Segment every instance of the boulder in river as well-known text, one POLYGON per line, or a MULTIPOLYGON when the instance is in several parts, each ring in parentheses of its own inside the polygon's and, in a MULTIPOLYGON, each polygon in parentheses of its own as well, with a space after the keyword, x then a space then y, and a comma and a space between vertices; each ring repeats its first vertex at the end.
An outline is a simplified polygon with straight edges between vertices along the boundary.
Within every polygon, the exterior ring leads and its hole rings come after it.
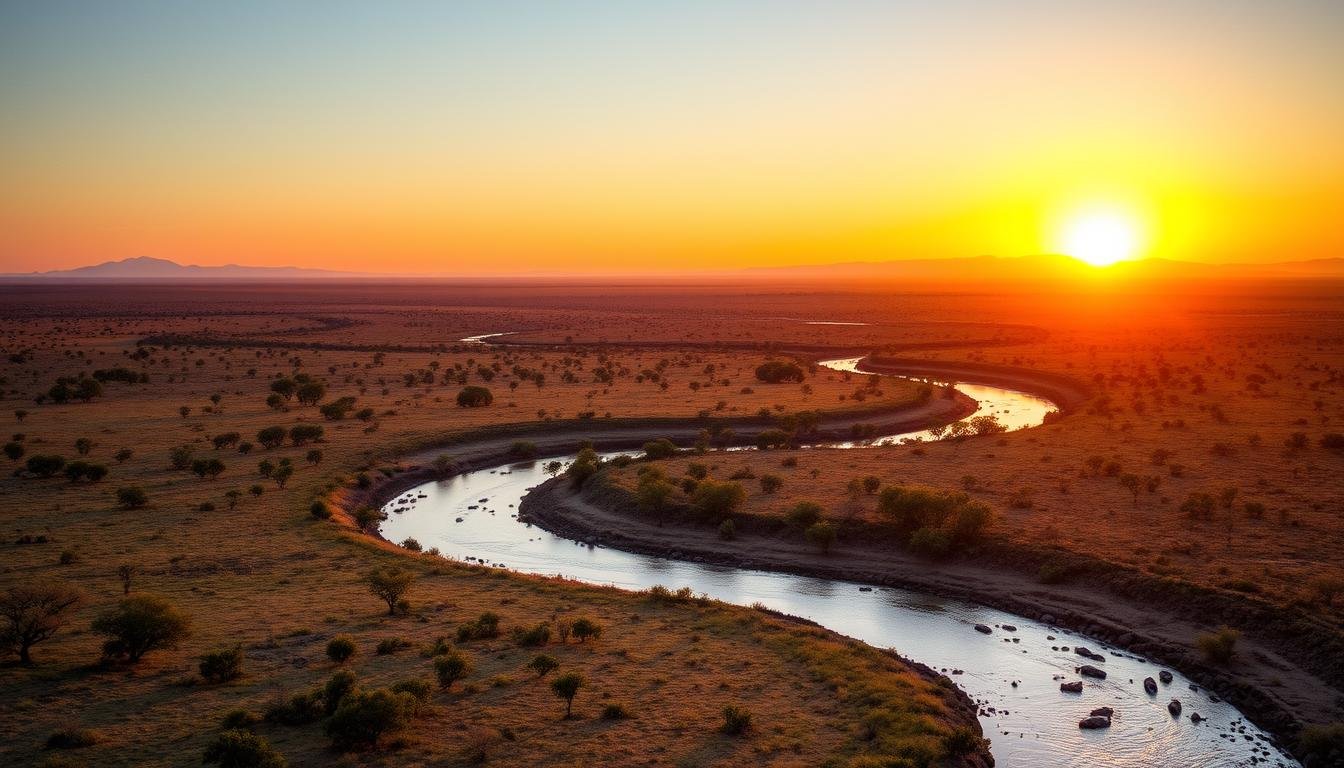
POLYGON ((1099 679, 1106 679, 1107 675, 1105 671, 1091 665, 1084 665, 1078 669, 1079 674, 1087 677, 1091 677, 1099 679))
POLYGON ((976 631, 985 634, 992 634, 992 629, 986 625, 982 624, 976 624, 974 627, 976 631))
POLYGON ((1167 706, 1169 711, 1173 717, 1179 717, 1182 710, 1182 706, 1179 700, 1176 699, 1172 699, 1167 706))
POLYGON ((1109 718, 1113 716, 1114 710, 1110 707, 1101 707, 1091 711, 1089 716, 1100 716, 1109 718))
POLYGON ((1075 653, 1091 660, 1096 661, 1105 661, 1105 657, 1103 655, 1096 653, 1085 647, 1081 646, 1077 646, 1073 649, 1075 653))
POLYGON ((1173 679, 1172 673, 1166 670, 1160 671, 1158 676, 1160 681, 1164 684, 1170 684, 1173 679))
POLYGON ((1191 722, 1197 724, 1201 722, 1206 719, 1198 712, 1192 712, 1190 716, 1191 722))
POLYGON ((1096 729, 1109 728, 1111 724, 1111 720, 1109 717, 1099 716, 1090 716, 1079 721, 1079 729, 1096 729))
POLYGON ((1155 695, 1158 689, 1156 681, 1152 677, 1148 677, 1143 680, 1143 686, 1146 692, 1150 695, 1155 695))
POLYGON ((1068 693, 1082 693, 1083 687, 1083 681, 1073 681, 1075 682, 1062 683, 1060 686, 1060 691, 1068 693))

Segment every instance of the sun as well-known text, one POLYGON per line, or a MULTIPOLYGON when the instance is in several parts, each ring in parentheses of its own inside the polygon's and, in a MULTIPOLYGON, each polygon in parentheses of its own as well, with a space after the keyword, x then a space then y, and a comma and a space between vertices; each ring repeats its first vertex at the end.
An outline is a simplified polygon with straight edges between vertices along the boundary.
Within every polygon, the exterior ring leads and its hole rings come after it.
POLYGON ((1093 209, 1076 214, 1067 220, 1060 235, 1060 250, 1065 254, 1096 267, 1108 266, 1134 257, 1140 246, 1140 227, 1134 218, 1119 210, 1093 209))

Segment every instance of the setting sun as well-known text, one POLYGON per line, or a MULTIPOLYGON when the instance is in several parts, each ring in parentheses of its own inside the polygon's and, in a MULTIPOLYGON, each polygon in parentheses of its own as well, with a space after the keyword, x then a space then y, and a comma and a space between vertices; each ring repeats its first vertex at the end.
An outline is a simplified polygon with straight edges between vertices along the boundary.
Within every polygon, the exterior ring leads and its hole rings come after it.
POLYGON ((1108 266, 1134 257, 1140 245, 1139 227, 1134 218, 1122 212, 1113 210, 1092 210, 1075 215, 1065 225, 1060 238, 1060 250, 1065 254, 1096 267, 1108 266))

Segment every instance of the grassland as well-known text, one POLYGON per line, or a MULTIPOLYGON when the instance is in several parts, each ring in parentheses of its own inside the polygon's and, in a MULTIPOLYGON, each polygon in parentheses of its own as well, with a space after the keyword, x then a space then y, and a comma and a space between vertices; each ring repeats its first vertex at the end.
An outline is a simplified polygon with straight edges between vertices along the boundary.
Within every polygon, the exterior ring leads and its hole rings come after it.
MULTIPOLYGON (((498 424, 656 417, 694 418, 705 412, 730 418, 910 402, 916 388, 892 384, 856 403, 854 381, 825 371, 800 384, 761 386, 750 373, 765 356, 697 350, 498 350, 454 345, 455 338, 491 330, 474 311, 438 308, 429 316, 438 353, 303 348, 304 338, 359 327, 358 346, 396 348, 401 330, 334 323, 331 303, 274 310, 269 295, 238 294, 236 302, 199 302, 185 315, 176 292, 128 290, 118 302, 98 293, 36 301, 21 291, 6 302, 4 391, 12 441, 25 450, 0 483, 5 537, 0 589, 49 580, 79 586, 86 598, 59 634, 33 648, 34 666, 0 666, 0 764, 195 765, 231 709, 261 714, 280 700, 321 686, 339 669, 351 670, 366 688, 434 678, 431 649, 441 637, 471 658, 471 673, 448 692, 435 692, 406 729, 383 738, 379 750, 333 751, 319 724, 253 726, 294 765, 325 764, 676 765, 839 765, 901 754, 952 764, 983 763, 972 709, 945 680, 893 657, 804 624, 751 609, 649 596, 486 570, 401 550, 309 514, 310 500, 343 486, 362 470, 393 463, 406 451, 498 424), (151 652, 135 665, 99 663, 102 641, 89 624, 123 597, 119 566, 132 565, 131 594, 162 594, 190 617, 191 634, 175 648, 151 652), (267 406, 272 378, 306 372, 328 385, 322 402, 355 397, 350 415, 333 421, 294 401, 267 406), (147 375, 148 383, 109 382, 91 402, 34 403, 60 378, 123 367, 147 375), (525 665, 542 651, 589 679, 574 701, 575 719, 525 665), (414 572, 407 613, 390 616, 361 579, 379 565, 414 572), (97 482, 35 477, 24 469, 28 458, 47 453, 107 466, 109 476, 97 482), (524 648, 512 629, 556 626, 588 617, 604 628, 601 639, 524 648), (238 645, 245 655, 241 679, 206 685, 196 673, 203 652, 238 645), (255 435, 268 426, 322 425, 318 442, 265 449, 255 435), (138 347, 137 340, 162 334, 200 334, 236 343, 193 348, 138 347), (496 394, 490 407, 458 408, 458 367, 496 394), (455 630, 487 611, 500 616, 500 637, 458 641, 455 630), (215 477, 172 468, 173 450, 186 446, 194 459, 218 459, 224 466, 215 477), (730 704, 749 708, 753 725, 742 736, 722 733, 722 709, 730 704), (48 737, 62 729, 87 730, 91 746, 44 750, 48 737), (357 653, 340 666, 326 658, 326 645, 338 635, 353 638, 357 653), (117 505, 115 490, 142 487, 150 503, 132 510, 117 505), (296 469, 284 483, 258 473, 260 461, 296 469), (608 704, 626 708, 630 719, 604 719, 608 704), (214 448, 214 438, 237 432, 239 440, 214 448), (488 383, 477 371, 500 364, 488 383)), ((420 310, 377 310, 408 319, 420 310)))

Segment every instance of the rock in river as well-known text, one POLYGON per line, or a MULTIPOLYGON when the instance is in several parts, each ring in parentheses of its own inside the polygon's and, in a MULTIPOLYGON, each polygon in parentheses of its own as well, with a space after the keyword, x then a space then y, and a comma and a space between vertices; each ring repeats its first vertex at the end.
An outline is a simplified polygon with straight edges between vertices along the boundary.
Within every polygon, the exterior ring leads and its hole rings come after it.
POLYGON ((977 631, 984 634, 992 634, 992 629, 986 625, 982 624, 976 624, 974 628, 977 631))
POLYGON ((1081 646, 1076 646, 1074 649, 1075 653, 1091 660, 1096 661, 1104 661, 1105 657, 1100 654, 1096 653, 1085 647, 1081 646))
POLYGON ((1160 671, 1158 676, 1160 680, 1163 684, 1169 684, 1173 681, 1173 676, 1171 672, 1164 670, 1160 671))
POLYGON ((1073 693, 1082 693, 1083 687, 1082 681, 1074 681, 1076 682, 1061 683, 1060 688, 1061 692, 1073 693))
POLYGON ((1143 686, 1146 692, 1150 695, 1155 695, 1158 689, 1156 682, 1152 677, 1146 677, 1143 682, 1143 686))
POLYGON ((1173 717, 1179 717, 1182 710, 1182 706, 1179 700, 1176 699, 1172 699, 1167 706, 1169 711, 1173 717))
POLYGON ((1109 728, 1111 724, 1111 718, 1103 716, 1090 716, 1079 721, 1079 729, 1094 729, 1109 728))
POLYGON ((1107 675, 1105 671, 1091 665, 1084 665, 1078 669, 1079 674, 1087 677, 1091 677, 1099 679, 1105 679, 1107 675))
POLYGON ((1114 710, 1109 707, 1101 707, 1091 711, 1089 716, 1100 716, 1109 718, 1113 716, 1114 710))

